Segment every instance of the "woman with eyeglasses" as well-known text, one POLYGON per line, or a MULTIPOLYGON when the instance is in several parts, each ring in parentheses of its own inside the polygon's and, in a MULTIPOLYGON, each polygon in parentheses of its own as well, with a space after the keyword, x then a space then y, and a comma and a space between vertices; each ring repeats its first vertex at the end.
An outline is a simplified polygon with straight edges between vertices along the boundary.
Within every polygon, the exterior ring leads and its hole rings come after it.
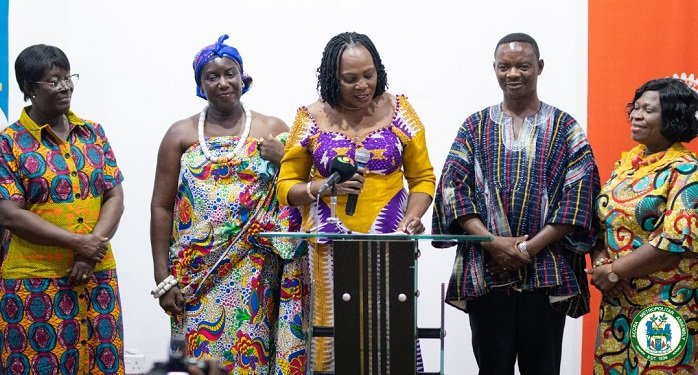
POLYGON ((79 75, 71 73, 70 63, 64 52, 57 47, 40 44, 24 48, 15 61, 16 78, 25 99, 32 103, 23 109, 19 119, 0 133, 0 225, 9 231, 0 272, 0 373, 55 373, 57 369, 66 374, 124 374, 122 317, 115 262, 109 241, 116 231, 124 208, 121 183, 123 178, 103 128, 99 123, 78 117, 70 108, 72 94, 79 75))

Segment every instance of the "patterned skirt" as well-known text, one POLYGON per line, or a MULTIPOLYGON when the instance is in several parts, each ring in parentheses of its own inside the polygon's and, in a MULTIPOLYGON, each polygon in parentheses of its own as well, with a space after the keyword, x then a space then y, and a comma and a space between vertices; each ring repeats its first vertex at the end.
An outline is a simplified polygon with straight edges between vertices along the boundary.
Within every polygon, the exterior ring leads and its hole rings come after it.
POLYGON ((210 287, 195 298, 186 298, 183 318, 172 321, 172 339, 185 341, 188 355, 199 360, 216 359, 229 374, 303 374, 306 360, 303 330, 303 303, 302 260, 283 262, 277 255, 264 251, 251 251, 246 258, 242 259, 224 276, 217 275, 208 283, 210 287))
POLYGON ((0 279, 0 285, 0 360, 0 373, 10 374, 124 374, 123 359, 123 334, 121 309, 116 270, 94 272, 86 284, 78 286, 68 284, 67 277, 55 278, 0 279))

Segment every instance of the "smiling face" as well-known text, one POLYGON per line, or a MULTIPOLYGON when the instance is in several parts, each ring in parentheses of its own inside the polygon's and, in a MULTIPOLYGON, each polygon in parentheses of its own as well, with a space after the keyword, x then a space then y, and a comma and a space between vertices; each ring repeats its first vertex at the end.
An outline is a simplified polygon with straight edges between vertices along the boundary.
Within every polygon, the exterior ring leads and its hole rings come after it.
POLYGON ((58 81, 63 81, 69 78, 70 71, 54 66, 46 70, 37 82, 32 84, 31 99, 34 109, 48 117, 53 117, 65 114, 70 108, 71 100, 74 89, 74 85, 63 82, 56 87, 47 82, 58 81))
POLYGON ((346 48, 341 56, 338 74, 340 97, 340 104, 349 108, 364 108, 370 105, 376 91, 378 76, 372 57, 369 51, 363 45, 353 45, 346 48))
POLYGON ((635 102, 629 116, 631 124, 632 138, 635 141, 646 146, 649 154, 662 151, 668 148, 672 142, 665 138, 661 131, 663 126, 663 122, 660 95, 658 91, 645 91, 635 102))
POLYGON ((529 43, 521 42, 513 42, 500 45, 496 51, 493 66, 500 86, 503 91, 505 99, 521 100, 524 99, 537 99, 537 79, 543 69, 543 60, 537 59, 534 49, 529 43))
POLYGON ((204 67, 201 74, 201 86, 210 104, 221 109, 232 107, 238 103, 242 94, 242 87, 243 83, 238 64, 234 60, 223 57, 217 57, 207 63, 204 67))

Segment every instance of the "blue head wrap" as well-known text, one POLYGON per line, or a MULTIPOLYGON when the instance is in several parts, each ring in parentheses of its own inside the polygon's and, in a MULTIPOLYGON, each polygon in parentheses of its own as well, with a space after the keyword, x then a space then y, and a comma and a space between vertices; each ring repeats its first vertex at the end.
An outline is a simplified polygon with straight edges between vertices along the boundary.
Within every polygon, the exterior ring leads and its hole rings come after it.
POLYGON ((210 61, 217 57, 226 57, 234 61, 238 64, 243 83, 242 90, 242 94, 246 93, 252 85, 252 77, 244 73, 243 68, 243 63, 242 58, 237 49, 223 43, 229 36, 225 34, 218 38, 218 40, 215 44, 205 47, 198 52, 195 57, 193 63, 193 67, 195 74, 195 79, 197 86, 197 96, 207 100, 207 98, 201 87, 201 73, 205 65, 210 61))

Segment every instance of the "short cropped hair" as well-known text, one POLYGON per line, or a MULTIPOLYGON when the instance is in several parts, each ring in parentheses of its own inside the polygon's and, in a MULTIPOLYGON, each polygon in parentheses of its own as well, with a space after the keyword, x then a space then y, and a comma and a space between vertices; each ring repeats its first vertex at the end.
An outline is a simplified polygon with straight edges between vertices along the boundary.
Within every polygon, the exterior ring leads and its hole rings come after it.
POLYGON ((627 104, 627 112, 629 117, 633 109, 636 101, 647 91, 657 91, 659 95, 661 107, 662 123, 661 133, 665 138, 671 142, 688 142, 694 139, 698 134, 698 93, 691 89, 679 79, 671 78, 662 78, 648 81, 636 90, 633 100, 627 104))
POLYGON ((39 81, 45 72, 55 66, 70 72, 70 63, 66 55, 60 48, 53 46, 41 44, 26 47, 17 57, 15 63, 15 73, 18 84, 26 102, 29 98, 29 93, 30 89, 35 82, 39 81))
POLYGON ((540 54, 538 45, 534 38, 527 34, 523 33, 512 33, 507 35, 500 39, 495 48, 495 53, 494 51, 495 57, 497 49, 501 45, 506 44, 514 42, 519 42, 526 43, 530 44, 533 48, 536 59, 540 59, 540 54))
POLYGON ((320 95, 321 99, 334 108, 339 105, 340 96, 339 87, 339 67, 341 56, 347 47, 361 45, 365 47, 371 55, 377 72, 377 83, 374 98, 381 96, 388 89, 387 74, 379 54, 375 46, 368 36, 354 32, 345 32, 335 36, 329 41, 324 49, 320 67, 317 70, 317 89, 320 95))

